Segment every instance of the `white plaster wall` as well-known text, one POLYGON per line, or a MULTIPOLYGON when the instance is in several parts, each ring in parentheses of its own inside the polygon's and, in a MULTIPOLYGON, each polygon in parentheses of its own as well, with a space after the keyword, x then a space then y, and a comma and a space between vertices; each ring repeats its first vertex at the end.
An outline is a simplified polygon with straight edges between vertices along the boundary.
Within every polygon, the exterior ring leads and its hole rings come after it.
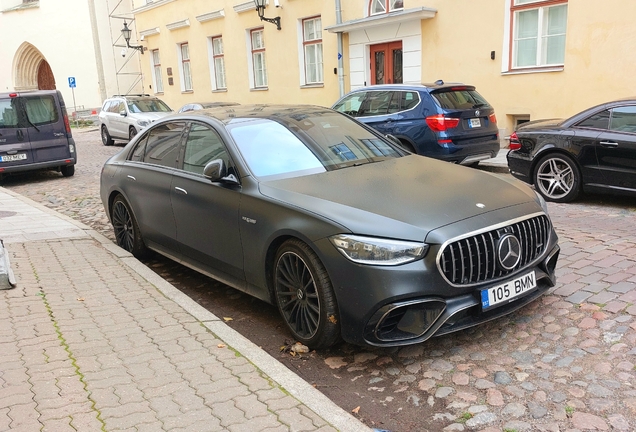
POLYGON ((380 25, 363 30, 349 32, 349 54, 350 82, 351 90, 370 84, 370 71, 368 66, 370 62, 370 55, 369 46, 379 43, 398 41, 402 40, 403 56, 403 84, 420 84, 422 74, 422 40, 420 19, 406 22, 380 25))

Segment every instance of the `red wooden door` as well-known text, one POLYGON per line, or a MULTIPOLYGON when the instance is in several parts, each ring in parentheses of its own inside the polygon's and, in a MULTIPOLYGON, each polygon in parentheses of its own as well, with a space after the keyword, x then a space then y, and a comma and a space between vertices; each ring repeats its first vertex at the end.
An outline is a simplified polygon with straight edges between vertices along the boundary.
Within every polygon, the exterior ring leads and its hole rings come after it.
POLYGON ((371 66, 371 85, 382 84, 403 83, 402 72, 402 41, 388 43, 378 44, 370 46, 371 66))

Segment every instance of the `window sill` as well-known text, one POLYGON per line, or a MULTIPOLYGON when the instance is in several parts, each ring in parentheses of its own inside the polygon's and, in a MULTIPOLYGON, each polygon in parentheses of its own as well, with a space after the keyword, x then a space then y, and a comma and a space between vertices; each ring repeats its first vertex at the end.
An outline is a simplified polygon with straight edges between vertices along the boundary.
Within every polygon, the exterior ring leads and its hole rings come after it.
POLYGON ((533 68, 523 69, 516 69, 502 72, 502 75, 514 75, 523 74, 540 73, 561 72, 564 70, 564 66, 558 66, 554 67, 533 68))
POLYGON ((154 95, 157 96, 163 96, 164 94, 164 92, 162 91, 160 92, 155 92, 154 95))
POLYGON ((227 89, 225 88, 223 89, 218 89, 212 90, 212 93, 226 93, 227 91, 227 89))
POLYGON ((268 91, 268 87, 257 87, 255 88, 251 88, 250 91, 268 91))
POLYGON ((305 84, 300 86, 301 89, 320 88, 324 88, 324 83, 313 83, 311 84, 305 84))
POLYGON ((190 94, 194 93, 193 90, 184 90, 186 91, 182 91, 181 94, 190 94))

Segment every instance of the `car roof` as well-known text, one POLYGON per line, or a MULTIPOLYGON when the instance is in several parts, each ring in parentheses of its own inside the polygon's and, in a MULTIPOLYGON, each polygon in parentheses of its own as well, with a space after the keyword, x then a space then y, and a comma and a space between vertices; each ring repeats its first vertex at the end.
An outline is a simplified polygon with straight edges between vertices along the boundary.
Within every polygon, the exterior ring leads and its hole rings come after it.
POLYGON ((215 119, 225 124, 240 119, 271 119, 292 120, 296 121, 301 120, 303 115, 315 115, 322 114, 327 112, 337 114, 337 112, 328 108, 314 105, 292 104, 254 104, 240 105, 233 105, 221 106, 177 114, 169 118, 173 119, 184 118, 192 119, 198 117, 205 117, 215 119))
POLYGON ((4 98, 9 97, 9 95, 17 94, 17 96, 40 95, 48 95, 57 94, 59 90, 21 90, 23 91, 5 92, 0 92, 0 97, 4 98))
POLYGON ((409 84, 384 84, 362 87, 349 92, 352 93, 373 90, 377 91, 388 90, 400 90, 423 91, 429 92, 444 89, 451 89, 455 87, 466 87, 472 89, 476 88, 474 86, 457 82, 445 83, 440 80, 435 83, 409 84))

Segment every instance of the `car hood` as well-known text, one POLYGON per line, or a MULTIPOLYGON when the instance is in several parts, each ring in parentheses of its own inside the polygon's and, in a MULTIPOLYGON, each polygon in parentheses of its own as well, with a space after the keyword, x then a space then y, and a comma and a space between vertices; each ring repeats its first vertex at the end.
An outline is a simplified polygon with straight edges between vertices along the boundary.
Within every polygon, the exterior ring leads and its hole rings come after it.
POLYGON ((154 121, 155 121, 173 113, 174 112, 146 112, 142 113, 131 113, 130 116, 135 119, 154 121))
MULTIPOLYGON (((263 182, 259 186, 262 194, 329 219, 357 234, 416 240, 423 240, 431 230, 469 218, 485 214, 500 209, 526 203, 536 204, 536 211, 541 211, 534 192, 518 180, 503 180, 492 174, 417 155, 412 155, 387 161, 288 179, 263 182)), ((492 224, 489 218, 484 218, 484 226, 492 224)))

